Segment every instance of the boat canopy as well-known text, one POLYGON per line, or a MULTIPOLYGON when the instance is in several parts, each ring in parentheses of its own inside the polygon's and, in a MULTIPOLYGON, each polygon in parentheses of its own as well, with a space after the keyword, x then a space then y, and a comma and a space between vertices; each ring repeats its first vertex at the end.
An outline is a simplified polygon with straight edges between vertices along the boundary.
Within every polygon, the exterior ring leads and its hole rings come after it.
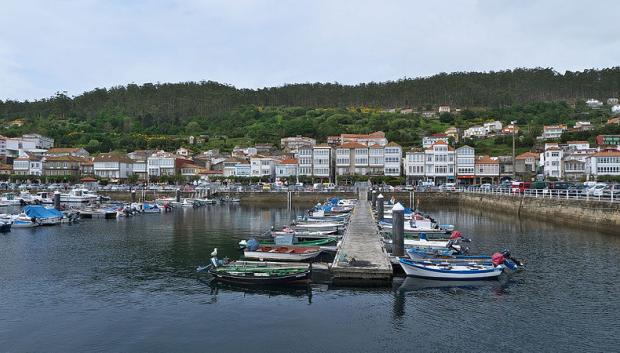
POLYGON ((63 217, 62 212, 52 208, 47 208, 43 206, 39 205, 29 205, 24 208, 24 211, 28 217, 33 218, 52 218, 63 217))

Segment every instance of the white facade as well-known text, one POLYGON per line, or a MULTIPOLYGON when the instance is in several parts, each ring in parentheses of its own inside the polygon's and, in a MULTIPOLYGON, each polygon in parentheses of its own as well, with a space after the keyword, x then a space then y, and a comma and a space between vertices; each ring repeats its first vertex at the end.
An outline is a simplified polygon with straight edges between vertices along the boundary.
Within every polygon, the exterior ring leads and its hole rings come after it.
POLYGON ((544 126, 543 129, 542 139, 559 139, 564 131, 566 130, 566 125, 553 125, 549 126, 544 126))
POLYGON ((592 155, 590 164, 591 170, 591 174, 596 177, 603 176, 620 176, 620 151, 602 151, 596 153, 592 155))
POLYGON ((425 153, 422 151, 410 151, 406 153, 404 165, 405 171, 405 175, 409 177, 413 177, 417 179, 422 178, 425 174, 425 153))
POLYGON ((275 174, 277 178, 281 178, 292 177, 297 176, 297 161, 295 160, 286 160, 276 163, 275 168, 275 174))
POLYGON ((455 151, 444 142, 438 142, 423 151, 412 151, 406 153, 405 162, 405 172, 406 176, 421 179, 432 180, 436 183, 441 183, 450 181, 454 179, 456 174, 455 151))
POLYGON ((463 146, 456 149, 457 167, 457 177, 471 177, 475 175, 475 148, 468 146, 463 146))
POLYGON ((488 133, 487 129, 483 126, 473 126, 463 131, 463 137, 467 138, 480 137, 485 137, 488 133))
POLYGON ((147 165, 148 175, 153 177, 164 176, 170 176, 175 175, 175 161, 176 159, 174 155, 168 152, 161 151, 157 151, 147 158, 147 165))
POLYGON ((402 173, 402 169, 401 165, 402 161, 402 147, 394 143, 389 143, 383 151, 384 159, 384 169, 383 174, 387 176, 400 176, 402 173))
POLYGON ((251 174, 252 177, 268 177, 273 178, 275 175, 275 166, 276 162, 273 158, 269 157, 263 157, 255 156, 250 158, 250 162, 251 174))
POLYGON ((483 124, 483 126, 487 132, 488 133, 494 133, 499 132, 502 130, 503 126, 501 122, 499 121, 495 121, 491 122, 487 122, 483 124))
POLYGON ((298 151, 296 156, 298 160, 298 174, 305 176, 311 176, 313 171, 313 147, 299 147, 298 151))
POLYGON ((447 135, 443 134, 435 134, 435 135, 423 137, 423 148, 428 148, 430 147, 434 144, 438 142, 442 142, 449 143, 449 138, 447 135))
POLYGON ((544 153, 541 153, 541 164, 543 167, 543 172, 546 177, 563 178, 562 168, 563 150, 555 146, 551 146, 545 149, 544 153))
POLYGON ((331 175, 331 147, 327 146, 313 146, 312 171, 312 175, 319 177, 325 177, 329 178, 331 175))
POLYGON ((27 140, 32 141, 34 142, 36 147, 34 148, 43 149, 48 149, 52 148, 54 143, 54 139, 49 137, 43 136, 39 134, 34 133, 32 134, 24 134, 22 137, 23 140, 27 140))

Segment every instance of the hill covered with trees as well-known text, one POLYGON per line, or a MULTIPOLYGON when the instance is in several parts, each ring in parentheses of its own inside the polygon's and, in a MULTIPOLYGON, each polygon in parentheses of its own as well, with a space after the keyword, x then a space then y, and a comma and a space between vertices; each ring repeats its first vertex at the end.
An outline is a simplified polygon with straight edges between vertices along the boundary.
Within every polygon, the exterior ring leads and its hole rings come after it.
POLYGON ((171 84, 149 84, 99 88, 71 98, 61 93, 53 97, 29 102, 0 101, 0 118, 6 128, 1 134, 11 136, 26 132, 37 132, 54 137, 60 146, 84 146, 92 152, 107 151, 115 149, 173 148, 184 143, 189 135, 207 135, 207 142, 199 148, 218 147, 226 149, 237 143, 278 142, 280 137, 300 134, 322 139, 329 135, 345 132, 360 133, 381 130, 386 131, 388 138, 406 146, 418 144, 424 134, 439 132, 451 125, 467 127, 486 119, 517 120, 534 128, 551 123, 566 122, 580 118, 604 119, 605 113, 587 111, 582 101, 589 98, 603 99, 620 96, 620 67, 606 69, 559 74, 550 69, 528 69, 483 73, 456 73, 379 83, 370 83, 351 86, 333 83, 297 84, 253 90, 237 88, 213 82, 191 82, 171 84), (386 113, 387 108, 412 108, 418 112, 434 109, 439 105, 464 108, 459 114, 444 115, 436 120, 424 118, 419 114, 386 113), (8 124, 17 119, 23 122, 22 126, 8 124))

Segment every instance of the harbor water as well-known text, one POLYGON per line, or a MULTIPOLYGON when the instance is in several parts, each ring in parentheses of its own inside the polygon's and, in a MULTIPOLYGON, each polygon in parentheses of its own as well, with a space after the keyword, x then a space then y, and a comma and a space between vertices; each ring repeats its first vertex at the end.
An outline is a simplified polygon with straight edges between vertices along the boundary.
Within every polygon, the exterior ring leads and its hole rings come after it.
POLYGON ((471 253, 491 253, 506 248, 526 263, 526 271, 495 281, 458 283, 396 278, 391 288, 335 288, 320 284, 294 289, 246 289, 210 283, 205 275, 197 276, 195 266, 206 264, 214 247, 222 257, 239 258, 238 241, 268 230, 273 225, 284 225, 303 210, 235 205, 216 205, 195 209, 177 209, 170 213, 108 220, 85 220, 77 224, 14 230, 0 236, 0 351, 15 352, 176 352, 404 352, 419 351, 594 352, 617 351, 620 346, 620 260, 620 236, 602 233, 587 228, 571 228, 508 216, 454 208, 433 208, 425 210, 443 223, 450 223, 472 240, 471 253))

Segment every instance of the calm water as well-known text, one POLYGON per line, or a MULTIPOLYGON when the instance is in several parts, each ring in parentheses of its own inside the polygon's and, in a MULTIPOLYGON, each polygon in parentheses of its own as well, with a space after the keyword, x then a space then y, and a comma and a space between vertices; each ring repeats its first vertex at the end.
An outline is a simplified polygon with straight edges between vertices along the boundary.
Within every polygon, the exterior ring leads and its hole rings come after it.
POLYGON ((206 263, 213 248, 218 247, 220 254, 237 257, 237 241, 267 229, 273 224, 285 224, 292 215, 288 210, 238 206, 177 210, 171 214, 149 215, 117 220, 88 220, 76 225, 17 230, 0 236, 0 351, 21 352, 115 351, 120 352, 307 352, 516 351, 618 351, 620 324, 619 262, 620 236, 583 229, 567 228, 503 216, 453 209, 428 209, 443 222, 452 223, 473 239, 472 250, 487 252, 508 248, 518 257, 526 260, 529 269, 508 279, 459 287, 412 279, 396 279, 393 288, 373 289, 328 288, 324 285, 314 285, 307 289, 284 291, 249 290, 211 285, 197 278, 193 270, 197 265, 206 263))

